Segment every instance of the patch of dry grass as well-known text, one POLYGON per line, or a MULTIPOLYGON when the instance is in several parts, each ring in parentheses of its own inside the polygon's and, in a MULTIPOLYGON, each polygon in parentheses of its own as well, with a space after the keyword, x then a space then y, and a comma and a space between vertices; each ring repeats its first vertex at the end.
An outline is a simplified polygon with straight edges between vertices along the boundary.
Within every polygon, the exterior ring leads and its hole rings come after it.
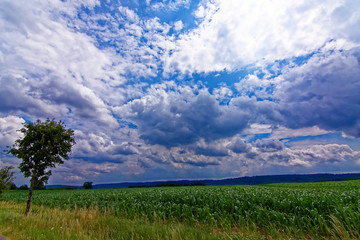
POLYGON ((32 210, 29 216, 25 217, 23 213, 25 208, 25 203, 19 203, 0 201, 0 233, 12 240, 31 239, 60 239, 83 239, 81 240, 93 239, 154 239, 227 239, 220 236, 215 236, 210 233, 197 228, 179 224, 150 223, 142 220, 131 220, 117 217, 113 215, 102 213, 96 209, 77 209, 71 210, 65 209, 59 209, 33 205, 32 210))

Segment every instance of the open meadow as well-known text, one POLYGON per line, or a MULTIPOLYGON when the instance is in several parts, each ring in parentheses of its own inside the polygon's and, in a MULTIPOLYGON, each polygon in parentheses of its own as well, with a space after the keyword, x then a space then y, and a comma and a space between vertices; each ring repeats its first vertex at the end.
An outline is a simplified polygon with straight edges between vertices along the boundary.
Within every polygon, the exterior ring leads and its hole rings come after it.
POLYGON ((28 192, 19 190, 6 192, 2 198, 0 210, 0 233, 7 235, 12 239, 22 239, 21 231, 28 231, 28 239, 289 239, 360 239, 360 180, 336 182, 275 184, 256 186, 206 186, 116 189, 82 190, 49 190, 35 191, 33 198, 34 207, 29 217, 31 221, 23 216, 28 192), (54 236, 63 236, 58 238, 54 236))

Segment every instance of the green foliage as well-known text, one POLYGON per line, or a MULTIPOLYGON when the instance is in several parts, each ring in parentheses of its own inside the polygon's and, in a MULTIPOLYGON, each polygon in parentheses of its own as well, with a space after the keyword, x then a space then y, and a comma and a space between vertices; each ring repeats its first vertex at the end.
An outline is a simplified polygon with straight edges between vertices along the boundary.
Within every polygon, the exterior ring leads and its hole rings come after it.
POLYGON ((10 171, 14 168, 10 166, 7 166, 0 169, 0 194, 6 190, 7 190, 10 188, 11 184, 15 177, 14 176, 14 172, 10 171))
POLYGON ((92 189, 93 188, 92 184, 94 183, 92 182, 84 182, 83 187, 85 189, 92 189))
MULTIPOLYGON (((341 222, 342 226, 350 236, 360 237, 360 197, 359 180, 355 181, 333 182, 298 184, 279 184, 259 186, 235 186, 177 187, 122 189, 103 189, 91 191, 46 191, 38 192, 34 198, 34 203, 54 207, 61 207, 67 209, 95 207, 101 211, 108 212, 127 218, 133 218, 144 217, 149 220, 156 221, 163 220, 168 222, 185 223, 192 225, 202 225, 224 229, 252 229, 256 228, 265 233, 269 234, 274 231, 299 236, 313 236, 317 239, 334 234, 334 227, 339 225, 335 221, 341 222)), ((5 193, 4 200, 26 201, 26 196, 20 191, 5 193)))
POLYGON ((74 131, 70 129, 66 129, 61 121, 57 122, 54 120, 47 119, 44 123, 38 120, 34 123, 30 122, 24 124, 24 128, 20 129, 19 131, 24 134, 24 137, 17 140, 7 153, 23 160, 22 161, 18 168, 23 172, 25 178, 35 175, 35 179, 44 183, 47 183, 48 179, 51 174, 51 170, 46 170, 49 168, 54 168, 56 164, 63 164, 65 160, 69 159, 69 153, 71 152, 71 148, 75 143, 74 136, 74 131))
POLYGON ((18 130, 24 135, 23 138, 18 139, 10 149, 8 153, 18 158, 23 159, 18 168, 24 173, 24 177, 31 177, 29 193, 25 215, 29 215, 32 200, 32 196, 34 188, 45 188, 44 185, 48 180, 52 172, 47 168, 55 168, 56 164, 63 164, 64 160, 68 160, 71 149, 75 143, 74 136, 74 131, 70 129, 66 129, 61 121, 57 122, 54 119, 52 120, 47 119, 44 123, 38 120, 34 123, 30 122, 24 124, 24 128, 18 130))
POLYGON ((35 181, 34 188, 34 190, 46 190, 46 188, 43 182, 41 181, 35 181))
POLYGON ((17 189, 20 190, 29 190, 29 187, 25 184, 26 185, 22 185, 17 189))
POLYGON ((10 184, 10 188, 8 189, 13 190, 17 190, 17 187, 15 183, 11 182, 10 184))

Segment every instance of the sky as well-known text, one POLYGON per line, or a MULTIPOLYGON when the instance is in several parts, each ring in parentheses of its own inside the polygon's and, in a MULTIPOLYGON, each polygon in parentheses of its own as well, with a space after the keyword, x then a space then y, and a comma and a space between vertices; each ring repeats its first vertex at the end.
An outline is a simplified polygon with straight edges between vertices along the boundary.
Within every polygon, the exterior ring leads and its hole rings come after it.
MULTIPOLYGON (((4 149, 22 136, 18 131, 25 122, 48 118, 63 121, 68 128, 74 129, 76 142, 69 160, 54 169, 48 184, 80 185, 84 182, 105 183, 185 179, 218 179, 246 176, 284 174, 360 172, 360 0, 258 0, 195 0, 75 0, 0 0, 0 148, 4 149)), ((21 160, 0 152, 0 166, 18 166, 21 160)), ((17 168, 15 184, 29 184, 17 168)))

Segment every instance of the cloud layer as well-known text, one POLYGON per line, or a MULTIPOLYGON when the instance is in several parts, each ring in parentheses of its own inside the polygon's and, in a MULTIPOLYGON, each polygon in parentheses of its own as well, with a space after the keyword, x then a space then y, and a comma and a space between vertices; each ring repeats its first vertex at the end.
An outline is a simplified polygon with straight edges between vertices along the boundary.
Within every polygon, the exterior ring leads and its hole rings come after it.
MULTIPOLYGON (((64 120, 67 126, 75 130, 77 143, 73 150, 73 159, 54 171, 54 182, 80 183, 92 175, 92 181, 106 182, 152 180, 182 178, 219 178, 258 174, 300 172, 339 171, 360 171, 359 157, 360 145, 360 47, 360 3, 356 0, 337 1, 333 0, 309 2, 302 0, 295 3, 283 0, 243 1, 126 1, 122 2, 114 1, 15 1, 5 0, 0 3, 0 137, 0 147, 5 147, 21 136, 16 131, 25 122, 49 117, 64 120)), ((17 165, 19 161, 2 153, 0 165, 17 165)))

